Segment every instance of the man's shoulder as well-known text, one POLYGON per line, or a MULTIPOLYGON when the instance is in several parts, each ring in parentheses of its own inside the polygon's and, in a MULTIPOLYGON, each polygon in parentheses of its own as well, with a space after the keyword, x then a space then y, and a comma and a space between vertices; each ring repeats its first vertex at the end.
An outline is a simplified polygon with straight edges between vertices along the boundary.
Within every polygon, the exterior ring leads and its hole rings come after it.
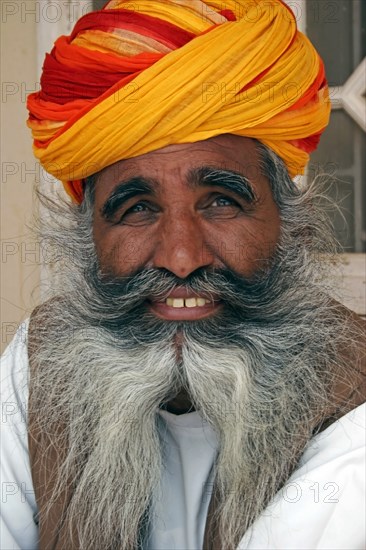
POLYGON ((345 335, 343 348, 336 350, 338 357, 334 357, 334 365, 328 375, 333 379, 329 380, 330 388, 329 407, 325 418, 315 432, 323 432, 336 421, 346 416, 353 411, 366 402, 366 322, 354 312, 346 308, 340 304, 336 304, 337 312, 343 324, 343 329, 345 335), (342 367, 337 367, 338 363, 342 367))
POLYGON ((365 489, 366 484, 364 451, 366 423, 366 403, 363 403, 337 420, 333 424, 310 440, 295 471, 267 508, 256 521, 246 534, 237 549, 280 548, 286 550, 312 548, 360 548, 364 546, 365 489))
POLYGON ((366 432, 366 402, 363 403, 353 408, 338 419, 323 431, 317 434, 310 440, 300 461, 299 467, 306 463, 310 463, 314 468, 319 461, 323 463, 333 461, 338 458, 344 460, 349 453, 353 453, 357 449, 364 448, 366 432))

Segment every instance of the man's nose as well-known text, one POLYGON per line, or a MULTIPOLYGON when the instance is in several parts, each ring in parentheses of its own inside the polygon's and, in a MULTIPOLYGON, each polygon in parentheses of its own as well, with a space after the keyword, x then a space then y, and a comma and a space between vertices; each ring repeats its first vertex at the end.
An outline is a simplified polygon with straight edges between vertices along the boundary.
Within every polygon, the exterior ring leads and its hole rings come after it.
POLYGON ((155 268, 165 269, 182 279, 187 277, 196 270, 203 267, 208 267, 213 264, 214 256, 207 243, 200 224, 192 216, 188 215, 172 216, 162 224, 161 231, 155 251, 153 263, 155 268))

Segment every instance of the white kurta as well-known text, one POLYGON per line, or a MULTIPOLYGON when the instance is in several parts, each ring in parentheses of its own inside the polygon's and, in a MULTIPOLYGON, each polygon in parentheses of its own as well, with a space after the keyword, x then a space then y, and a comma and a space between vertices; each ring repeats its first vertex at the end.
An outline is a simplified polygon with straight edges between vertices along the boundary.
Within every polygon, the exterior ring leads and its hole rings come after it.
MULTIPOLYGON (((242 539, 238 549, 302 550, 364 550, 366 541, 365 526, 366 509, 365 500, 365 427, 366 405, 362 405, 342 418, 310 441, 295 472, 285 486, 242 539)), ((202 548, 204 529, 212 486, 212 468, 217 450, 217 437, 208 424, 203 421, 198 412, 177 416, 160 410, 164 448, 164 468, 159 492, 153 498, 153 518, 147 550, 197 550, 202 548)), ((34 517, 37 512, 29 466, 27 436, 28 362, 26 338, 28 325, 24 323, 2 358, 1 371, 2 411, 1 464, 2 511, 0 550, 37 550, 38 532, 34 517)))

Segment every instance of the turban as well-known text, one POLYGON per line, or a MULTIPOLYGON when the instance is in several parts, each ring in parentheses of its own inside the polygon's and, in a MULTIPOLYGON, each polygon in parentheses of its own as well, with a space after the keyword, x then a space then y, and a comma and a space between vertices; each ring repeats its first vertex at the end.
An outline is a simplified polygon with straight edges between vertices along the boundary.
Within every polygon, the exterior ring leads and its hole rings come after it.
POLYGON ((34 138, 34 151, 45 170, 60 180, 75 201, 82 202, 84 178, 120 160, 144 154, 168 145, 201 141, 217 135, 229 133, 256 139, 268 146, 283 159, 291 176, 303 173, 311 151, 315 149, 329 118, 330 104, 322 60, 307 38, 297 30, 295 16, 282 0, 129 0, 110 0, 102 10, 86 14, 76 24, 70 36, 60 36, 45 59, 41 81, 41 90, 28 96, 29 124, 34 138))

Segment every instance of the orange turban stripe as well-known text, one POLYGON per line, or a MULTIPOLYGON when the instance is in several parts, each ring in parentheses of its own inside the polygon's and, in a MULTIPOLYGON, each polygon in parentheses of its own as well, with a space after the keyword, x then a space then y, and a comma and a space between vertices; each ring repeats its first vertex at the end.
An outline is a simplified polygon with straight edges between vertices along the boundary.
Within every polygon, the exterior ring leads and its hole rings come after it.
POLYGON ((310 152, 316 148, 321 133, 329 122, 330 104, 322 60, 306 37, 298 31, 293 13, 281 0, 226 0, 223 6, 222 0, 139 0, 135 2, 124 0, 110 0, 103 10, 88 14, 81 18, 69 37, 63 36, 57 40, 51 54, 46 55, 41 82, 41 90, 28 97, 29 124, 33 134, 35 155, 47 171, 63 182, 67 191, 79 203, 83 196, 83 179, 120 160, 144 154, 168 145, 204 140, 220 134, 231 133, 258 139, 277 153, 285 162, 291 176, 303 173, 310 152))

